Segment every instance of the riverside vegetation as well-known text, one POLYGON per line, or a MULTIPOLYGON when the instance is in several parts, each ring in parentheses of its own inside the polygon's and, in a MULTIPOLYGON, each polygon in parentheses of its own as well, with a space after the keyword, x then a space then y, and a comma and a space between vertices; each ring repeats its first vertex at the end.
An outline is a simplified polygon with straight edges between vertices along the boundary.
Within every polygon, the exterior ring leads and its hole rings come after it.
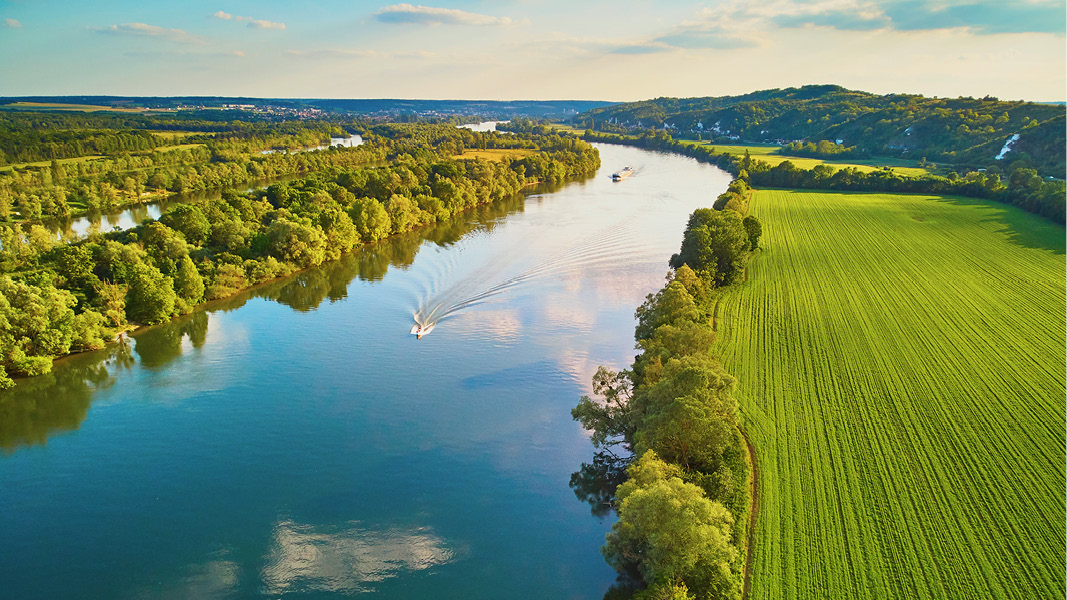
MULTIPOLYGON (((208 162, 200 166, 155 164, 137 172, 197 181, 200 186, 226 185, 268 172, 266 165, 280 165, 292 172, 314 171, 300 179, 241 194, 226 188, 219 199, 173 206, 158 221, 150 220, 129 231, 92 234, 83 239, 58 241, 42 226, 31 221, 0 226, 0 385, 12 386, 10 375, 36 375, 49 371, 54 356, 101 347, 119 331, 136 325, 156 323, 190 311, 197 303, 229 296, 247 287, 331 260, 362 244, 445 219, 463 210, 511 196, 531 182, 554 182, 595 171, 600 166, 597 151, 582 141, 556 135, 508 136, 430 124, 382 124, 366 128, 364 146, 295 154, 234 153, 232 161, 208 162), (468 148, 525 148, 531 153, 521 158, 503 157, 498 162, 452 158, 468 148), (206 179, 204 174, 232 168, 233 178, 206 179)), ((113 159, 105 171, 66 179, 50 178, 52 167, 23 173, 4 181, 18 198, 17 206, 44 189, 54 197, 64 196, 69 186, 106 185, 106 179, 130 166, 128 157, 113 159)), ((205 158, 225 152, 225 146, 200 149, 205 158)))
POLYGON ((724 206, 740 187, 733 184, 718 202, 724 209, 698 209, 689 217, 680 252, 671 258, 667 285, 638 307, 635 337, 640 353, 629 370, 617 372, 601 367, 593 379, 593 390, 600 398, 583 397, 571 413, 591 434, 596 456, 572 476, 571 487, 601 515, 613 507, 619 516, 602 550, 606 559, 619 573, 619 581, 604 598, 740 598, 744 585, 751 504, 751 472, 749 452, 739 427, 738 406, 733 393, 737 383, 714 354, 713 310, 721 292, 741 279, 747 259, 758 247, 763 228, 757 219, 724 206))

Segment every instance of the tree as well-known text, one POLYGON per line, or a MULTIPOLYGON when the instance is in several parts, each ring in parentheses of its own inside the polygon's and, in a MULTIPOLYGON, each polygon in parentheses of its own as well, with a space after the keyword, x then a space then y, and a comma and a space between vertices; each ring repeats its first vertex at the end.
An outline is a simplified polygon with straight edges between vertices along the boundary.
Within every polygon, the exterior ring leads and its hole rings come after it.
POLYGON ((171 278, 164 276, 156 267, 143 263, 138 263, 132 266, 128 281, 129 287, 126 298, 126 312, 129 319, 137 322, 149 324, 163 321, 170 317, 174 312, 176 297, 171 278))
POLYGON ((645 419, 640 426, 635 441, 635 454, 640 455, 651 449, 665 461, 679 465, 685 473, 693 470, 710 471, 716 467, 722 453, 732 438, 731 433, 732 425, 714 412, 708 404, 692 396, 684 396, 667 403, 645 419))
POLYGON ((390 218, 384 206, 374 198, 357 198, 348 212, 363 241, 367 242, 380 240, 388 236, 391 231, 391 223, 390 218))
POLYGON ((591 440, 594 446, 608 448, 619 443, 628 443, 633 432, 633 425, 629 413, 629 401, 632 396, 632 384, 628 371, 616 372, 601 366, 593 377, 593 390, 595 394, 604 398, 602 402, 596 401, 587 396, 583 396, 576 407, 571 412, 573 418, 581 423, 584 429, 591 432, 591 440))
POLYGON ((299 268, 305 268, 322 263, 325 259, 325 238, 317 227, 281 218, 272 223, 266 230, 270 254, 281 260, 295 264, 299 268))
POLYGON ((651 337, 657 328, 666 324, 679 324, 683 321, 696 322, 702 317, 692 297, 680 281, 675 280, 671 282, 656 294, 647 296, 645 301, 636 311, 635 315, 638 321, 635 331, 635 337, 638 341, 651 337))
POLYGON ((607 561, 620 572, 636 572, 646 584, 660 585, 664 582, 680 580, 698 598, 740 598, 740 578, 733 570, 740 554, 730 541, 733 518, 723 506, 706 498, 698 486, 683 482, 679 469, 662 461, 653 451, 648 451, 629 468, 630 479, 618 487, 618 520, 607 535, 607 541, 602 551, 607 561))
POLYGON ((687 264, 702 277, 708 280, 716 287, 728 285, 736 281, 741 272, 744 253, 749 244, 749 239, 740 215, 735 211, 727 209, 720 212, 713 211, 710 217, 694 213, 684 234, 680 252, 671 257, 670 266, 677 268, 687 264))
POLYGON ((762 234, 762 227, 760 221, 754 216, 745 216, 742 222, 747 234, 749 243, 749 250, 754 250, 758 248, 759 239, 762 234))
POLYGON ((160 222, 177 231, 181 232, 189 243, 201 247, 207 240, 211 233, 211 224, 200 208, 186 204, 179 204, 171 209, 159 219, 160 222))
POLYGON ((183 256, 179 262, 177 271, 174 277, 174 285, 175 293, 183 300, 192 305, 198 304, 203 298, 205 289, 205 285, 202 277, 195 265, 189 256, 183 256))

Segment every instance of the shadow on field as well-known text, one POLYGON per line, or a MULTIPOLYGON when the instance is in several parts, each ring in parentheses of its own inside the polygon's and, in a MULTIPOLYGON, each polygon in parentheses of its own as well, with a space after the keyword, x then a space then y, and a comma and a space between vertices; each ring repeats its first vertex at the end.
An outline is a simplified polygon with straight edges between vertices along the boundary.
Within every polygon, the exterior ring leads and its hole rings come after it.
POLYGON ((1067 255, 1067 239, 1064 227, 1052 222, 1045 218, 1027 212, 1019 208, 993 201, 959 196, 944 196, 935 201, 954 205, 982 207, 984 216, 980 222, 996 224, 1002 227, 996 231, 1004 234, 1010 242, 1023 247, 1050 251, 1058 255, 1067 255))

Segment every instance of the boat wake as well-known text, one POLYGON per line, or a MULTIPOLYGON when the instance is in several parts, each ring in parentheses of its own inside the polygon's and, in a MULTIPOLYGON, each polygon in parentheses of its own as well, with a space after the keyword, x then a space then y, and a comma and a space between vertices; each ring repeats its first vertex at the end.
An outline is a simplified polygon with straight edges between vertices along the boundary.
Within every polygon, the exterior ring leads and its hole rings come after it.
POLYGON ((435 293, 431 293, 420 302, 413 315, 414 323, 410 332, 420 338, 429 333, 440 322, 470 308, 491 301, 525 283, 549 277, 557 278, 593 267, 615 264, 633 254, 636 246, 633 233, 628 227, 612 227, 591 238, 570 247, 516 274, 508 276, 505 271, 521 256, 522 250, 517 248, 510 260, 505 256, 494 256, 492 266, 477 271, 435 293))

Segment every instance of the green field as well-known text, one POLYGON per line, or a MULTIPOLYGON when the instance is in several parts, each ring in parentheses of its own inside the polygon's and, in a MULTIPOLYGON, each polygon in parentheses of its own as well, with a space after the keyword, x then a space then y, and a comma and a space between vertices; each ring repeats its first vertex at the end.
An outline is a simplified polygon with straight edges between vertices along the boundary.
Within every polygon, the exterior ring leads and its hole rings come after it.
POLYGON ((752 599, 904 599, 1065 598, 1065 229, 1009 206, 965 198, 775 190, 756 193, 751 210, 764 224, 763 251, 750 263, 746 282, 723 297, 717 312, 718 347, 728 371, 737 376, 744 424, 755 446, 760 466, 758 521, 755 538, 752 599))
POLYGON ((130 107, 78 104, 54 103, 24 102, 16 102, 3 105, 0 105, 0 109, 4 109, 24 111, 62 111, 85 112, 111 112, 134 113, 159 112, 159 109, 135 108, 130 107))
POLYGON ((683 140, 684 143, 711 147, 719 154, 729 153, 741 156, 748 149, 750 156, 774 166, 786 161, 790 161, 800 169, 810 169, 819 164, 826 164, 836 168, 853 167, 864 172, 871 172, 887 166, 896 172, 903 175, 918 176, 928 174, 929 170, 919 166, 916 161, 901 159, 884 158, 868 159, 852 159, 841 161, 781 155, 777 154, 781 146, 771 145, 723 145, 714 143, 683 140))
MULTIPOLYGON (((0 171, 16 168, 22 169, 28 167, 50 167, 51 161, 47 161, 41 161, 22 163, 0 166, 0 171)), ((106 158, 101 155, 93 155, 87 156, 71 158, 58 159, 57 162, 61 164, 65 164, 91 161, 106 158)))

